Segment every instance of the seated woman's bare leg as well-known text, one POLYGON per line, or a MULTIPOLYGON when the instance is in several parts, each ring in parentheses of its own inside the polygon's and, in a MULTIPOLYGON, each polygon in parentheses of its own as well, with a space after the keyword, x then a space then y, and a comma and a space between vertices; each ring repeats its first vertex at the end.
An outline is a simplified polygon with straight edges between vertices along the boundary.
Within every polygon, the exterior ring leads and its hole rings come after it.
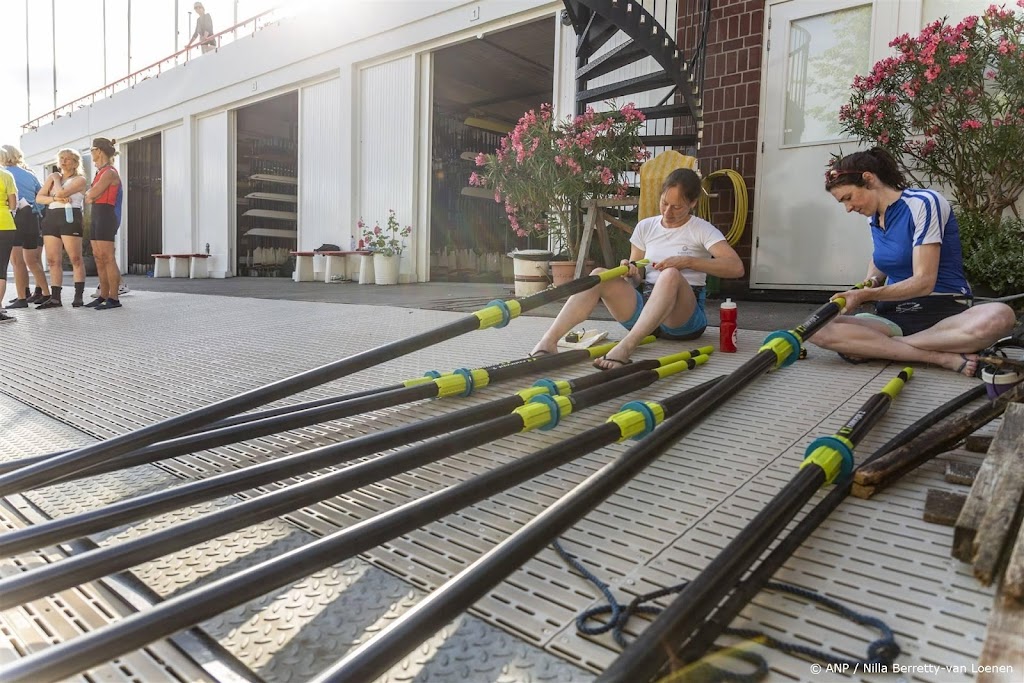
POLYGON ((602 359, 595 361, 595 366, 609 369, 626 362, 643 339, 654 331, 663 323, 673 327, 681 326, 689 320, 697 305, 695 296, 691 287, 678 270, 668 269, 661 273, 637 321, 619 344, 602 359))
POLYGON ((1016 321, 1012 307, 1002 303, 989 303, 976 305, 959 314, 940 321, 931 327, 916 333, 899 339, 903 343, 921 349, 962 353, 976 352, 989 346, 999 339, 1011 333, 1016 321))
POLYGON ((856 358, 888 360, 892 361, 929 363, 959 372, 972 377, 977 367, 977 355, 918 348, 906 343, 903 338, 890 336, 890 332, 882 322, 859 319, 848 316, 840 316, 818 331, 809 341, 819 347, 856 358))
MULTIPOLYGON (((622 278, 616 278, 600 284, 590 289, 572 296, 568 299, 552 324, 532 350, 531 354, 546 353, 553 353, 557 351, 557 342, 574 327, 588 318, 598 302, 603 300, 612 315, 618 320, 628 320, 635 310, 636 300, 635 290, 631 284, 622 278)), ((599 267, 590 274, 596 274, 607 270, 599 267)))

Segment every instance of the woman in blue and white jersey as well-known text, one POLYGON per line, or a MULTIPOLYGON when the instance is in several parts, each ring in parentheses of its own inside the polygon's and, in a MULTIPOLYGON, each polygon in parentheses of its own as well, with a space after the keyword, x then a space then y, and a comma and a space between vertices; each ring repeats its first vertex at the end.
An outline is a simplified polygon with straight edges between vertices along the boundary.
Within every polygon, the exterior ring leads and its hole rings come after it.
POLYGON ((841 315, 809 340, 853 362, 870 359, 932 363, 973 377, 977 371, 977 353, 1011 332, 1016 320, 1012 309, 1001 302, 968 306, 972 292, 964 274, 958 223, 949 203, 938 191, 908 188, 894 158, 881 147, 835 159, 827 173, 825 188, 849 211, 867 216, 873 244, 873 256, 867 267, 867 287, 836 294, 846 300, 845 312, 874 301, 877 314, 841 315))

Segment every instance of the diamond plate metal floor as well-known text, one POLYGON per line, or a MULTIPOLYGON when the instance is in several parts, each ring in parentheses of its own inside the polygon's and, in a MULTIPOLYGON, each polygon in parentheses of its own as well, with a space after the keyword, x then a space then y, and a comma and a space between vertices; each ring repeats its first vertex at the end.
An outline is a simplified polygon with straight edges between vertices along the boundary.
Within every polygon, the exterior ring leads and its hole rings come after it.
MULTIPOLYGON (((90 348, 116 349, 104 363, 57 360, 61 371, 17 357, 0 381, 0 391, 98 438, 116 434, 366 349, 458 319, 460 313, 140 292, 117 314, 67 310, 19 316, 19 323, 5 328, 15 349, 41 338, 90 339, 90 348)), ((624 597, 693 576, 793 473, 808 442, 837 428, 899 369, 879 363, 851 367, 812 347, 810 359, 759 381, 704 422, 666 455, 566 534, 567 546, 624 597)), ((378 548, 361 561, 344 563, 202 625, 266 680, 304 680, 451 576, 627 447, 617 444, 378 548)), ((951 531, 919 521, 926 487, 947 488, 938 460, 873 500, 847 502, 780 573, 778 577, 853 603, 889 621, 905 650, 901 663, 971 664, 979 654, 991 595, 948 555, 951 531)), ((609 640, 580 638, 572 624, 575 614, 593 604, 593 592, 546 550, 474 606, 478 619, 466 616, 388 674, 387 680, 588 680, 616 656, 609 640)), ((280 521, 261 525, 135 569, 161 595, 172 594, 258 558, 284 552, 310 538, 340 528, 599 424, 620 405, 638 395, 575 416, 552 432, 520 434, 304 509, 280 521)), ((126 495, 126 485, 135 491, 168 485, 172 477, 202 477, 397 424, 407 423, 507 394, 533 380, 487 389, 467 399, 419 403, 183 457, 90 487, 90 498, 44 489, 54 514, 126 495)), ((549 320, 524 318, 503 329, 473 333, 321 387, 285 402, 321 397, 395 382, 433 368, 477 367, 526 354, 549 320)), ((851 655, 863 650, 869 635, 787 598, 763 594, 742 614, 744 619, 788 640, 827 644, 851 655)), ((972 383, 945 370, 922 369, 863 448, 863 453, 972 383)), ((706 367, 652 387, 642 397, 663 398, 747 361, 763 334, 741 333, 741 354, 716 355, 706 367)), ((818 681, 804 661, 771 652, 768 658, 779 678, 818 681)), ((119 531, 119 537, 135 535, 234 501, 226 499, 119 531)), ((660 342, 639 354, 649 358, 678 350, 681 346, 660 342)), ((18 452, 22 455, 59 448, 46 442, 18 452)), ((962 680, 954 676, 921 674, 920 681, 962 680)), ((595 322, 591 326, 620 334, 615 323, 595 322)), ((582 364, 562 374, 576 377, 590 371, 582 364)))

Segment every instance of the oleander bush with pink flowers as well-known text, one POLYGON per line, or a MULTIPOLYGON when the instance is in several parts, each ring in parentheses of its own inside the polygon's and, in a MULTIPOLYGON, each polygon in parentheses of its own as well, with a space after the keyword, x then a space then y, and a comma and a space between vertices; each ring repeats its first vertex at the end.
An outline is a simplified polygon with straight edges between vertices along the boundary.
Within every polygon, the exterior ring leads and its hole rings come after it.
POLYGON ((595 197, 624 196, 628 192, 627 173, 648 156, 640 137, 644 115, 630 103, 607 112, 598 112, 588 107, 584 114, 560 121, 553 118, 551 105, 542 105, 539 111, 531 110, 522 117, 515 128, 503 138, 495 154, 478 154, 476 162, 481 171, 470 176, 470 185, 494 190, 495 202, 504 203, 510 226, 518 236, 551 235, 556 237, 556 249, 563 250, 575 259, 582 220, 582 202, 595 197))
MULTIPOLYGON (((841 107, 839 118, 844 131, 867 144, 885 146, 901 164, 906 174, 916 185, 949 187, 957 206, 968 276, 976 283, 986 284, 999 293, 1024 287, 1024 225, 1020 217, 1002 218, 1005 209, 1012 209, 1024 190, 1024 12, 992 4, 981 16, 969 16, 954 25, 943 19, 928 24, 918 36, 902 35, 890 42, 896 53, 876 63, 868 75, 855 77, 849 103, 841 107)), ((1024 8, 1024 0, 1016 0, 1017 8, 1024 8)))
MULTIPOLYGON (((852 99, 839 110, 844 131, 867 143, 885 146, 902 164, 909 177, 922 186, 939 184, 950 187, 958 204, 965 209, 998 216, 1024 192, 1024 40, 1024 13, 993 5, 981 16, 969 16, 954 26, 941 19, 926 26, 916 38, 905 34, 889 43, 897 53, 876 63, 868 75, 854 78, 852 99)), ((1024 8, 1024 0, 1017 0, 1017 5, 1024 8)))

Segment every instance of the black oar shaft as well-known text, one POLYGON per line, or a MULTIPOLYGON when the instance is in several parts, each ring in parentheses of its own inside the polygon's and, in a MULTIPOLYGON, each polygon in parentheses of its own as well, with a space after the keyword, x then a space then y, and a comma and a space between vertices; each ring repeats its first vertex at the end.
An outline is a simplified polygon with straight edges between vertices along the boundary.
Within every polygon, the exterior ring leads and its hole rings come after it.
MULTIPOLYGON (((513 434, 529 427, 520 413, 516 412, 468 427, 440 438, 259 497, 125 543, 79 555, 0 581, 0 609, 4 609, 141 563, 238 529, 249 526, 449 456, 513 434)), ((580 410, 648 385, 660 378, 658 372, 651 370, 613 379, 606 373, 595 373, 610 389, 598 385, 568 399, 574 409, 580 410)), ((188 497, 194 504, 196 497, 193 490, 203 488, 207 500, 212 494, 209 482, 198 482, 188 497)), ((35 536, 32 545, 38 545, 40 531, 33 534, 23 532, 12 540, 25 545, 29 536, 35 536)), ((131 513, 134 518, 156 514, 151 503, 143 513, 136 505, 131 513)), ((230 486, 238 486, 222 476, 219 489, 222 494, 230 486)), ((130 504, 127 500, 117 516, 123 524, 130 504)), ((58 522, 44 532, 52 544, 58 522)), ((90 530, 96 530, 96 516, 89 519, 90 530)), ((172 498, 162 498, 161 507, 166 508, 172 498)), ((86 525, 79 520, 76 531, 80 531, 86 525)), ((267 476, 262 476, 261 483, 267 483, 267 476)), ((454 423, 448 418, 449 430, 454 423)), ((5 545, 11 541, 0 539, 5 545)))
MULTIPOLYGON (((0 535, 0 555, 12 555, 72 539, 226 495, 240 492, 293 476, 339 464, 349 460, 447 433, 505 415, 523 404, 525 400, 523 393, 510 396, 422 421, 251 466, 173 488, 118 502, 93 510, 53 520, 0 535)), ((572 391, 583 390, 623 377, 659 367, 659 360, 645 360, 604 372, 595 372, 567 382, 572 391)), ((159 451, 163 444, 154 444, 138 453, 159 451)), ((166 444, 193 437, 182 437, 166 444)))
POLYGON ((852 449, 886 413, 891 403, 911 374, 910 368, 903 370, 878 393, 872 396, 835 435, 812 442, 803 468, 679 594, 625 651, 596 679, 601 683, 636 683, 650 680, 672 658, 676 648, 698 628, 705 618, 733 588, 742 576, 822 485, 838 470, 842 454, 835 447, 843 449, 848 459, 846 477, 852 469, 852 449))
POLYGON ((52 482, 75 470, 91 467, 100 462, 117 457, 136 449, 194 431, 214 422, 308 389, 349 375, 476 330, 498 325, 527 311, 582 291, 624 274, 624 266, 595 275, 591 275, 521 299, 490 306, 476 313, 436 329, 382 345, 243 393, 111 439, 77 449, 57 458, 37 463, 0 476, 0 496, 5 496, 52 482))
POLYGON ((422 335, 408 337, 272 383, 114 438, 78 449, 58 458, 49 460, 0 476, 0 497, 49 483, 76 469, 87 468, 105 460, 112 459, 136 449, 192 431, 224 418, 363 370, 384 362, 478 329, 480 321, 476 317, 465 318, 422 335))
POLYGON ((373 680, 423 640, 423 634, 432 633, 467 608, 505 576, 520 566, 635 476, 697 425, 707 415, 770 369, 784 365, 787 359, 795 360, 801 343, 839 313, 845 302, 838 300, 821 307, 797 329, 771 335, 758 353, 682 412, 668 419, 638 444, 591 476, 421 603, 318 679, 317 683, 337 682, 356 683, 373 680))
MULTIPOLYGON (((0 671, 0 679, 7 683, 31 683, 60 680, 195 624, 343 560, 542 474, 621 438, 621 429, 616 423, 608 422, 573 438, 513 461, 466 481, 428 495, 278 557, 161 603, 150 610, 127 617, 117 623, 23 659, 0 671)), ((693 401, 723 378, 717 378, 679 394, 693 401)))
MULTIPOLYGON (((852 488, 852 480, 837 485, 799 521, 793 530, 784 536, 766 558, 752 570, 739 586, 698 630, 680 652, 678 660, 685 664, 695 661, 705 653, 751 599, 761 591, 771 578, 792 555, 848 496, 852 488)), ((907 443, 941 420, 977 399, 985 395, 985 386, 979 385, 944 404, 931 413, 914 422, 872 453, 862 464, 866 464, 907 443)))

